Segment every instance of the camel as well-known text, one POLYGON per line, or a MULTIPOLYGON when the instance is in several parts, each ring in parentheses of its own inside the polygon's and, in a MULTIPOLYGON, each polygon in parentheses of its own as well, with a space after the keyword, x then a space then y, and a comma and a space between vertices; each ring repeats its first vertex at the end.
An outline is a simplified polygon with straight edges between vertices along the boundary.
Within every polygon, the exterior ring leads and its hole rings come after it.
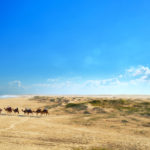
POLYGON ((27 112, 26 108, 24 111, 22 108, 22 113, 23 111, 25 115, 27 112))
POLYGON ((2 110, 0 107, 0 113, 1 115, 2 110))
POLYGON ((22 108, 22 112, 24 112, 24 114, 28 114, 28 115, 33 113, 34 112, 30 109, 27 109, 23 110, 22 108))
POLYGON ((41 112, 41 114, 43 114, 48 115, 49 113, 47 109, 43 109, 41 112))
POLYGON ((20 109, 16 108, 12 110, 15 112, 13 113, 18 113, 19 115, 19 110, 20 109))
POLYGON ((37 116, 40 112, 41 113, 42 110, 39 108, 35 111, 34 111, 36 114, 37 116))
POLYGON ((7 113, 11 113, 13 111, 11 107, 6 107, 8 108, 4 108, 7 113))

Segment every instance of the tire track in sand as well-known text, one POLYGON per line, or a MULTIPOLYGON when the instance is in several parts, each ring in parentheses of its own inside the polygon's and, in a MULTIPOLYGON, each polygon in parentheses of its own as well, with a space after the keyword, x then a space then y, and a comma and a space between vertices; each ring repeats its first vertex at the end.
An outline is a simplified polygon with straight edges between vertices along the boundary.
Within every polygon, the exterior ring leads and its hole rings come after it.
POLYGON ((2 129, 0 129, 0 131, 6 131, 12 129, 17 125, 23 123, 29 119, 28 117, 21 120, 22 121, 17 121, 9 126, 9 127, 2 129))

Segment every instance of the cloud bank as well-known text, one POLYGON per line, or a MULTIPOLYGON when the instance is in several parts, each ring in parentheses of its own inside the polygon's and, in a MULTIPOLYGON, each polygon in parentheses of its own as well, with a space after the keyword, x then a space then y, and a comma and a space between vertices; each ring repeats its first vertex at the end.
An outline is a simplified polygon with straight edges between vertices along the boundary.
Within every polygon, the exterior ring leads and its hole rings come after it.
MULTIPOLYGON (((77 77, 65 78, 62 77, 58 78, 50 78, 45 80, 45 82, 37 83, 24 86, 22 82, 19 80, 12 81, 7 84, 9 85, 8 90, 11 91, 11 94, 16 94, 17 92, 23 94, 75 94, 150 94, 150 68, 146 66, 139 66, 135 67, 131 67, 125 70, 123 73, 116 76, 112 78, 96 79, 85 79, 81 77, 77 77)), ((1 91, 3 89, 1 88, 0 88, 1 91)))
POLYGON ((131 67, 127 69, 121 74, 116 76, 117 77, 102 79, 88 79, 86 80, 81 77, 77 78, 71 78, 67 79, 59 78, 52 78, 48 79, 48 82, 35 84, 33 86, 39 90, 43 89, 45 90, 41 90, 46 93, 50 92, 56 94, 149 94, 150 89, 149 84, 150 86, 150 68, 148 67, 142 66, 139 66, 135 67, 131 67))

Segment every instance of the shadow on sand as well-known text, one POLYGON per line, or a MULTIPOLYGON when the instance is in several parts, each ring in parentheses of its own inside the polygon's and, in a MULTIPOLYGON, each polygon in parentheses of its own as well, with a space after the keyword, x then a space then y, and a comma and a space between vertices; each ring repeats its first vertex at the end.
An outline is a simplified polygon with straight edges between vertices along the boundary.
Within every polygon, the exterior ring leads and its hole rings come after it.
POLYGON ((0 114, 0 116, 13 116, 24 117, 37 118, 41 118, 41 116, 37 116, 25 115, 21 115, 9 114, 0 114))

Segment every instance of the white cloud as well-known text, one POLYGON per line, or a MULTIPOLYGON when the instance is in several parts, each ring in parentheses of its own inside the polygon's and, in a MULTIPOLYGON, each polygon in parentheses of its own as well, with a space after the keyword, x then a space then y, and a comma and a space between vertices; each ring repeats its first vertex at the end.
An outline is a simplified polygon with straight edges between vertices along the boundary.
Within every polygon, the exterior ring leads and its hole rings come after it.
POLYGON ((121 74, 117 77, 119 78, 123 78, 123 75, 121 74))
MULTIPOLYGON (((86 79, 82 77, 77 77, 65 78, 61 77, 55 78, 50 78, 45 81, 47 82, 41 82, 34 84, 29 84, 25 86, 23 86, 21 81, 17 80, 16 80, 9 82, 9 88, 7 84, 6 90, 7 89, 15 93, 16 91, 21 92, 29 93, 46 94, 142 94, 147 94, 150 90, 150 68, 145 66, 139 66, 135 67, 132 67, 117 75, 112 77, 113 78, 108 78, 100 79, 102 78, 92 79, 86 79)), ((4 89, 4 87, 1 88, 4 89)))
POLYGON ((128 72, 134 79, 135 77, 136 81, 149 81, 150 79, 150 68, 148 67, 143 66, 139 66, 135 68, 133 68, 133 67, 129 69, 128 68, 128 72))
POLYGON ((23 87, 22 86, 22 85, 21 81, 17 80, 13 81, 12 81, 8 83, 10 85, 8 86, 19 88, 23 87))
POLYGON ((53 93, 62 94, 137 94, 146 92, 150 90, 148 83, 150 86, 150 68, 148 67, 142 66, 138 66, 136 67, 132 67, 124 71, 125 72, 119 75, 116 75, 116 77, 103 79, 85 79, 81 77, 73 77, 66 79, 68 78, 51 78, 46 81, 48 82, 35 84, 34 83, 33 87, 39 89, 39 91, 49 92, 53 93), (144 88, 146 87, 147 89, 144 88))

